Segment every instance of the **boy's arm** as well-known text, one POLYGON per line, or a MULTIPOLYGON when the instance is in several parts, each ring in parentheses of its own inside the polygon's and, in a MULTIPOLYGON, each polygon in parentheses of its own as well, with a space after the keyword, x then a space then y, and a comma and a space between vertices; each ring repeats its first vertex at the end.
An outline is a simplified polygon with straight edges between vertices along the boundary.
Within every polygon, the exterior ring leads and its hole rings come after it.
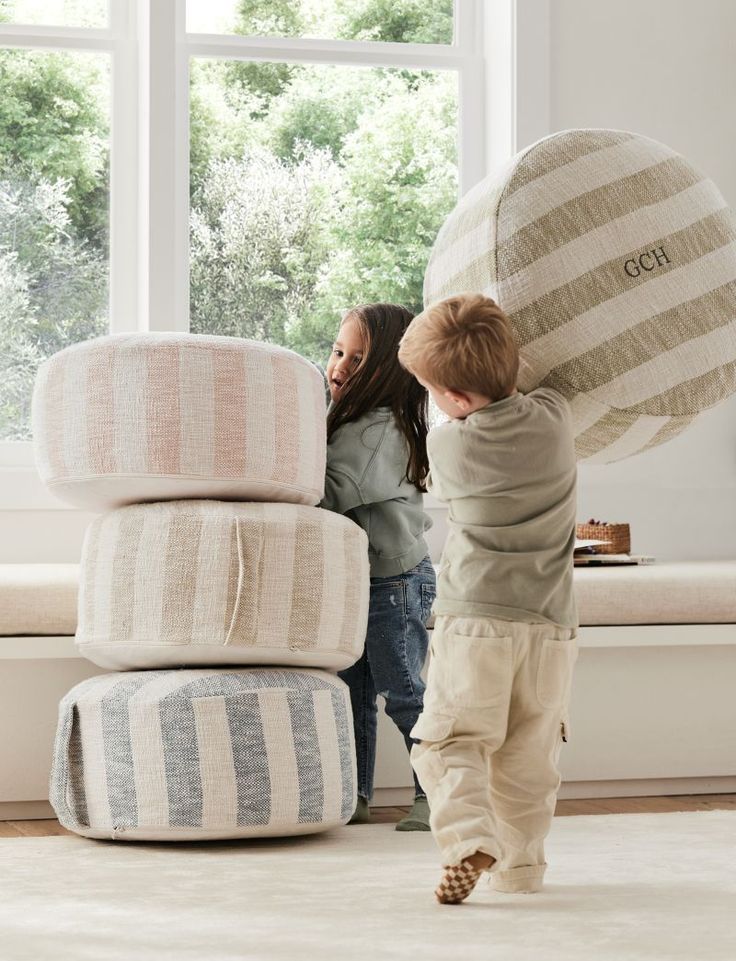
POLYGON ((458 486, 461 481, 460 471, 462 462, 461 443, 458 434, 458 426, 451 421, 431 430, 427 437, 427 447, 430 469, 426 484, 427 490, 440 500, 447 501, 458 495, 458 486))

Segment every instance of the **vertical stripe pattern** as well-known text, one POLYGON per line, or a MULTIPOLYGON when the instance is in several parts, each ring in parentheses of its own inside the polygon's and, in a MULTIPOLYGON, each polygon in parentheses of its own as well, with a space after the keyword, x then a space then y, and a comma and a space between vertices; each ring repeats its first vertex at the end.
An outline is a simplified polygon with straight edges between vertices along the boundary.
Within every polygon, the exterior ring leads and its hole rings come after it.
POLYGON ((96 518, 87 529, 80 571, 80 605, 77 642, 85 656, 104 666, 122 669, 208 663, 278 663, 342 669, 359 658, 364 646, 370 584, 366 533, 340 514, 298 505, 185 500, 124 507, 96 518))
POLYGON ((125 830, 136 829, 138 837, 155 840, 175 836, 177 829, 213 831, 222 837, 314 830, 347 821, 355 804, 355 778, 348 687, 336 677, 320 671, 268 668, 247 669, 137 672, 95 677, 77 686, 62 700, 52 773, 52 801, 62 823, 71 830, 125 838, 125 830))
POLYGON ((297 354, 275 345, 235 338, 200 335, 151 333, 106 336, 65 349, 41 365, 34 392, 33 421, 39 469, 42 479, 75 505, 106 509, 137 501, 174 499, 186 496, 317 504, 323 495, 326 452, 323 381, 318 369, 297 354))
POLYGON ((225 697, 219 697, 198 698, 193 701, 197 742, 199 747, 202 788, 202 827, 217 827, 234 823, 237 817, 238 803, 238 786, 225 697))
POLYGON ((572 130, 548 137, 524 151, 460 202, 439 233, 425 276, 426 304, 452 294, 481 291, 497 300, 511 318, 525 363, 519 385, 525 392, 542 385, 557 388, 571 402, 578 457, 603 462, 624 458, 678 435, 703 411, 727 398, 736 388, 736 222, 716 186, 671 149, 652 140, 622 131, 572 130))

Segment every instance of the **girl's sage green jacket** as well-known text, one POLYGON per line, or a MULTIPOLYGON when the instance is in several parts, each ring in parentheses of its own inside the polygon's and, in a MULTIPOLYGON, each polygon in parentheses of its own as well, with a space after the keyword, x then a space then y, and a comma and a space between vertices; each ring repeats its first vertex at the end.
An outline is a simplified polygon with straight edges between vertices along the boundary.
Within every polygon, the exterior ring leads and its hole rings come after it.
POLYGON ((319 506, 348 516, 366 531, 369 542, 370 573, 373 578, 402 574, 417 566, 429 551, 423 534, 432 524, 423 509, 422 493, 406 477, 409 454, 407 442, 388 407, 380 407, 338 428, 328 442, 324 499, 319 506))

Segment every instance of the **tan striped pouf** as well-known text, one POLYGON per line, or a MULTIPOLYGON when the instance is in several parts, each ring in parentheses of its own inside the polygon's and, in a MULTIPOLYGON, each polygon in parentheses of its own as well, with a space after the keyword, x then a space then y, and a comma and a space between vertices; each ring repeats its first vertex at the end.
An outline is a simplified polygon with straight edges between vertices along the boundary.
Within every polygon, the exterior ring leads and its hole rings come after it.
POLYGON ((294 505, 187 500, 124 507, 96 518, 87 530, 81 561, 77 643, 82 654, 101 666, 114 669, 136 669, 208 664, 281 664, 344 670, 362 654, 367 623, 369 572, 366 533, 343 515, 316 508, 294 505))
POLYGON ((326 449, 324 384, 318 369, 295 353, 274 345, 228 337, 153 333, 112 335, 72 346, 54 355, 39 369, 33 399, 33 427, 38 469, 42 479, 56 495, 81 508, 103 510, 131 503, 191 497, 318 504, 323 495, 326 449))
POLYGON ((350 694, 344 682, 326 672, 264 668, 225 670, 147 671, 96 676, 74 687, 61 701, 52 772, 51 802, 63 826, 88 837, 133 840, 196 840, 314 833, 348 821, 357 800, 350 694))
POLYGON ((462 200, 440 230, 425 277, 425 304, 462 292, 482 292, 494 298, 511 317, 526 365, 521 370, 520 388, 525 391, 541 385, 556 388, 571 401, 579 458, 602 462, 618 460, 672 438, 688 427, 700 412, 722 401, 736 390, 736 223, 717 187, 670 148, 637 134, 606 130, 569 130, 546 138, 515 157, 506 168, 479 184, 462 200))

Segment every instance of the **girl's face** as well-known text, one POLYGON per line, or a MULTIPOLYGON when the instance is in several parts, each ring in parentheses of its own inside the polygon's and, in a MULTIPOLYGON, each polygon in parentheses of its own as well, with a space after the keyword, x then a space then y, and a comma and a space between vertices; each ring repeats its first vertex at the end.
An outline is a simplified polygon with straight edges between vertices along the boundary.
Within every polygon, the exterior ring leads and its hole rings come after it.
POLYGON ((340 327, 326 371, 330 393, 333 402, 338 400, 347 382, 361 364, 364 353, 364 346, 359 324, 355 318, 347 316, 340 327))

